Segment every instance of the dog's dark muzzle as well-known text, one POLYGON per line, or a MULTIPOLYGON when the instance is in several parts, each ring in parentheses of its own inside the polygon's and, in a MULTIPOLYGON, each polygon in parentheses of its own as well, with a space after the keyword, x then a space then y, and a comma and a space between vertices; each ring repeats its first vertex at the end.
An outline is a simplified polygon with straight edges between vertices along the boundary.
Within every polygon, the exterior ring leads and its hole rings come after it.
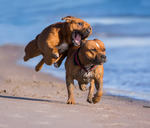
POLYGON ((86 29, 82 32, 81 33, 82 37, 85 38, 89 36, 91 32, 91 28, 90 27, 86 29))
POLYGON ((106 55, 102 55, 100 56, 96 56, 95 59, 92 60, 93 64, 100 65, 106 62, 107 60, 107 59, 106 55))
POLYGON ((105 61, 106 63, 107 59, 106 55, 101 55, 101 59, 104 63, 105 61))

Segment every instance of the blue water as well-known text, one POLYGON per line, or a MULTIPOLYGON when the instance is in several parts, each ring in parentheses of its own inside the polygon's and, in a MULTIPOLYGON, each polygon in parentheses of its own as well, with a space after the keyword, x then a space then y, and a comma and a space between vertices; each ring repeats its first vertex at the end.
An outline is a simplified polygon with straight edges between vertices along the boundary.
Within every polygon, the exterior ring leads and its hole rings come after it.
MULTIPOLYGON (((137 99, 148 100, 150 101, 150 59, 149 54, 150 56, 150 1, 148 0, 88 0, 84 1, 78 0, 74 1, 68 0, 25 0, 0 0, 0 45, 7 44, 7 43, 20 45, 24 46, 46 27, 50 24, 61 21, 61 18, 65 16, 70 15, 81 18, 85 20, 90 23, 93 29, 92 35, 89 39, 97 38, 101 40, 105 43, 107 51, 106 53, 108 60, 106 64, 104 64, 105 71, 104 76, 104 90, 110 94, 131 97, 137 99)), ((65 79, 64 61, 59 69, 44 65, 43 72, 50 73, 60 78, 65 79)), ((41 57, 38 57, 25 63, 21 60, 17 63, 30 67, 34 67, 41 57)))

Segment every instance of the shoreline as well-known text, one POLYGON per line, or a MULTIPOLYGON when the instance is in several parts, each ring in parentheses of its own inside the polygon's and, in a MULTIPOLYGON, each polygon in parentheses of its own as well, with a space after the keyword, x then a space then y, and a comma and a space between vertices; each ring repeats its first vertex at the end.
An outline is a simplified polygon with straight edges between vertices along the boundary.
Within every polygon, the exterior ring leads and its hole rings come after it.
POLYGON ((124 97, 112 96, 104 93, 102 97, 100 102, 96 104, 89 104, 86 100, 88 92, 88 89, 83 92, 79 90, 78 86, 75 86, 74 92, 76 105, 66 105, 67 97, 67 91, 66 86, 64 81, 57 78, 51 75, 40 72, 38 73, 33 70, 35 69, 24 67, 25 66, 16 65, 16 61, 23 56, 23 47, 11 45, 4 45, 0 47, 0 73, 0 104, 1 108, 0 115, 0 127, 17 128, 21 127, 24 128, 28 127, 30 128, 53 127, 57 128, 61 127, 63 128, 70 127, 74 128, 79 127, 85 128, 94 127, 102 127, 109 128, 124 127, 149 128, 150 124, 149 120, 150 116, 149 114, 150 112, 149 105, 150 107, 150 102, 147 102, 124 97))

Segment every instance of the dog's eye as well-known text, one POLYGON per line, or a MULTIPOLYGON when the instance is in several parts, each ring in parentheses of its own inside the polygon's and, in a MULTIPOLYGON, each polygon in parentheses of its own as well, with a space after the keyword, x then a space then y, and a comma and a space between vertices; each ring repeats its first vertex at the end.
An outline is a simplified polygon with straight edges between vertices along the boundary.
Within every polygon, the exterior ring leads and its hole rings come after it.
POLYGON ((83 23, 78 23, 79 26, 83 26, 83 23))
POLYGON ((91 51, 96 51, 96 49, 91 49, 91 51))
POLYGON ((106 51, 105 47, 103 50, 104 51, 106 51))

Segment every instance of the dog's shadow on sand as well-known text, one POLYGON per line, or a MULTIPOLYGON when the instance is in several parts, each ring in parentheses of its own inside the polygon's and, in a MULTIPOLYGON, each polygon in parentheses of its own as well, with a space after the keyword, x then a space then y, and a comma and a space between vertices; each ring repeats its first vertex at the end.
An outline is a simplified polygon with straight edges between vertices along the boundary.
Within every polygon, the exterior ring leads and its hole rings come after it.
POLYGON ((32 98, 26 97, 20 97, 12 96, 8 96, 0 95, 0 98, 13 99, 20 100, 33 101, 47 102, 54 103, 63 104, 67 104, 65 102, 53 100, 41 99, 32 98))
MULTIPOLYGON (((32 101, 46 102, 47 102, 55 104, 60 104, 67 105, 66 102, 53 100, 41 99, 34 98, 24 97, 8 96, 4 95, 0 95, 0 98, 4 98, 9 99, 19 100, 32 101)), ((89 106, 92 104, 86 103, 88 104, 82 103, 76 103, 76 105, 83 106, 89 106)))

